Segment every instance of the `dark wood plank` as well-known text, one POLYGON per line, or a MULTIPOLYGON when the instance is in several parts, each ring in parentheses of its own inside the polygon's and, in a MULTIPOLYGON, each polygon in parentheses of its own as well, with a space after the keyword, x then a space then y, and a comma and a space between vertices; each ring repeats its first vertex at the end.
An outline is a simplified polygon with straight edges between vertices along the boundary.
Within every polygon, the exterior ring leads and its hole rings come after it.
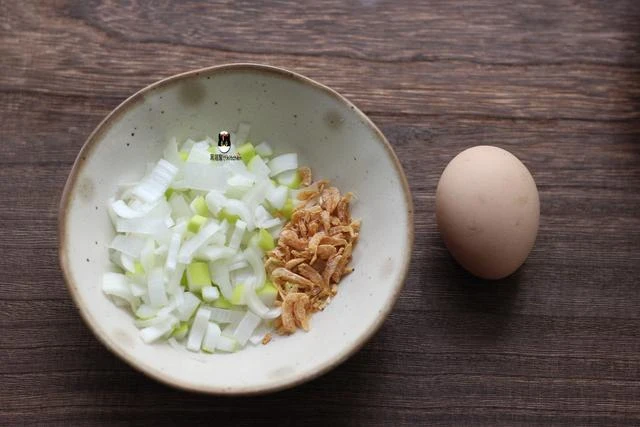
MULTIPOLYGON (((253 61, 290 66, 301 72, 328 84, 358 101, 360 106, 367 111, 383 111, 388 113, 436 115, 451 114, 548 119, 615 120, 638 118, 637 107, 640 90, 640 73, 634 66, 614 64, 607 66, 596 63, 532 63, 517 67, 501 63, 473 63, 447 60, 435 61, 418 59, 404 62, 358 60, 348 56, 333 56, 328 60, 311 49, 299 54, 269 54, 238 51, 231 49, 214 49, 196 44, 173 44, 160 40, 131 41, 117 37, 111 29, 91 25, 91 17, 103 13, 111 25, 119 25, 118 15, 127 9, 114 6, 91 7, 81 2, 82 7, 51 10, 23 10, 9 22, 23 22, 13 32, 6 44, 7 55, 0 67, 0 90, 13 91, 17 85, 28 91, 87 97, 127 97, 131 91, 172 73, 222 62, 253 61), (70 58, 63 52, 73 51, 81 39, 84 49, 75 57, 70 58), (368 86, 352 84, 357 74, 367 75, 368 86), (56 37, 44 38, 28 29, 35 27, 56 37), (158 51, 172 59, 157 66, 158 51), (88 17, 79 24, 76 15, 86 9, 88 17), (37 61, 37 67, 26 66, 25 61, 37 61), (26 52, 20 49, 20 43, 30 47, 26 52), (9 72, 22 67, 23 73, 9 72), (120 55, 115 61, 113 51, 120 55), (43 15, 48 18, 38 20, 43 15)), ((370 23, 371 28, 380 28, 387 24, 386 15, 378 12, 378 20, 370 23)), ((232 7, 219 6, 200 16, 220 16, 219 12, 232 7)), ((232 20, 212 22, 208 27, 233 27, 232 20)), ((497 44, 491 47, 496 54, 505 55, 510 51, 497 44)), ((623 44, 611 48, 617 55, 627 55, 623 44)), ((600 10, 587 7, 590 19, 595 19, 600 10)), ((414 39, 419 47, 430 38, 426 37, 414 39)), ((463 22, 449 24, 458 29, 466 29, 463 22)), ((350 23, 348 7, 344 12, 345 24, 350 23)), ((632 21, 636 3, 629 2, 632 21)), ((487 8, 486 15, 495 15, 496 8, 487 8)), ((280 19, 280 7, 271 19, 280 19)), ((518 48, 529 50, 525 43, 520 43, 518 48)), ((607 40, 616 40, 610 33, 606 34, 607 40)), ((309 35, 301 34, 302 40, 308 40, 309 35)), ((588 36, 583 44, 593 42, 588 36)), ((176 15, 185 19, 192 15, 176 15)), ((631 52, 629 58, 639 57, 631 52)), ((474 51, 465 45, 464 50, 474 51)), ((539 32, 547 29, 541 25, 539 32)))
MULTIPOLYGON (((516 4, 508 0, 464 2, 408 0, 401 3, 377 0, 305 2, 276 1, 266 5, 256 5, 253 1, 187 2, 158 4, 151 8, 145 7, 143 2, 133 2, 125 7, 120 1, 76 1, 53 16, 75 19, 105 34, 118 43, 139 45, 143 43, 200 47, 211 50, 247 54, 309 55, 351 58, 377 62, 461 61, 492 64, 585 63, 638 65, 639 47, 635 38, 640 11, 637 2, 625 1, 610 3, 591 0, 578 3, 566 0, 523 1, 516 4)), ((40 15, 33 13, 32 22, 40 15)))
POLYGON ((283 425, 586 425, 639 425, 640 421, 640 109, 640 3, 635 1, 425 1, 228 2, 116 2, 112 1, 0 2, 0 272, 0 425, 145 425, 181 422, 193 424, 268 425, 276 420, 283 425), (64 286, 57 262, 56 208, 69 169, 86 136, 109 111, 134 91, 158 79, 188 69, 236 61, 264 62, 293 69, 334 87, 366 111, 390 139, 408 175, 415 202, 416 243, 406 287, 386 324, 364 349, 335 370, 308 384, 269 396, 245 398, 215 398, 176 391, 147 379, 106 351, 83 324, 64 286), (438 237, 433 215, 434 192, 441 170, 456 153, 475 144, 498 144, 517 154, 533 172, 540 190, 542 213, 539 239, 523 270, 501 283, 487 285, 457 268, 438 237))

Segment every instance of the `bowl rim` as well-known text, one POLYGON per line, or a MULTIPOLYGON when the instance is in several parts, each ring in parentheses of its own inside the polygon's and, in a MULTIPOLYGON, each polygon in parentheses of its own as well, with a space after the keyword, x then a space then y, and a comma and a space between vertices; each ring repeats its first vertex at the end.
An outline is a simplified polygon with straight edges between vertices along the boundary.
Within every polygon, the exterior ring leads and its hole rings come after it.
POLYGON ((65 284, 81 317, 96 338, 112 353, 141 373, 166 385, 186 391, 212 395, 221 395, 244 396, 265 394, 291 388, 319 377, 341 364, 363 347, 381 327, 394 306, 405 283, 409 268, 414 242, 414 210, 412 197, 409 185, 401 164, 391 145, 371 119, 346 98, 331 88, 310 78, 284 68, 262 64, 246 62, 239 62, 207 67, 176 74, 157 81, 137 91, 122 102, 101 121, 86 139, 75 160, 64 187, 58 211, 58 223, 59 261, 65 284), (395 168, 400 179, 407 208, 407 243, 400 277, 394 285, 393 294, 387 301, 377 318, 358 339, 346 347, 333 358, 294 379, 277 380, 266 385, 244 387, 240 388, 210 387, 205 388, 166 376, 161 372, 148 368, 146 363, 114 345, 107 339, 97 321, 83 305, 77 292, 78 285, 74 282, 70 273, 71 269, 67 255, 66 225, 68 208, 77 185, 77 178, 88 156, 97 145, 100 138, 111 125, 115 121, 133 106, 143 101, 146 94, 181 80, 197 79, 203 75, 211 76, 217 73, 230 71, 246 71, 273 74, 311 86, 333 97, 354 111, 364 125, 370 128, 382 143, 395 168))

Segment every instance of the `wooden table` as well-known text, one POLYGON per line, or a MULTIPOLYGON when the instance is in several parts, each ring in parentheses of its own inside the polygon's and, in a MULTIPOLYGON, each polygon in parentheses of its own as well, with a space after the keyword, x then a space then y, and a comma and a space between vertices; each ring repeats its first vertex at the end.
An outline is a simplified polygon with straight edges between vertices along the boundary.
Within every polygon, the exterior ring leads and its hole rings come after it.
POLYGON ((0 425, 172 424, 177 423, 248 425, 278 420, 281 425, 517 425, 521 424, 634 425, 640 424, 640 1, 522 0, 411 1, 341 0, 263 4, 250 1, 204 2, 20 1, 0 0, 0 272, 0 425), (379 125, 393 145, 409 177, 416 207, 416 242, 409 277, 395 309, 377 335, 360 352, 334 371, 306 385, 268 396, 245 398, 220 398, 179 392, 150 380, 105 350, 82 322, 65 287, 57 261, 57 206, 67 174, 86 137, 108 112, 135 91, 163 77, 190 69, 244 60, 286 67, 329 85, 352 100, 379 125), (526 264, 514 277, 499 283, 482 283, 465 274, 451 259, 437 234, 433 209, 436 181, 447 162, 460 150, 478 144, 497 144, 514 152, 533 171, 540 192, 542 213, 538 242, 526 264))

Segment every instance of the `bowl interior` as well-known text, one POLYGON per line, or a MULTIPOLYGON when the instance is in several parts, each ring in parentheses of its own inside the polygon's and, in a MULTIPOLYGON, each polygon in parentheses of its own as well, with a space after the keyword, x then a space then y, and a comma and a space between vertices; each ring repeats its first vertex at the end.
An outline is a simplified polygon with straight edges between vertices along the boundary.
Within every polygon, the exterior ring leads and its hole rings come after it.
POLYGON ((410 256, 413 228, 410 197, 401 168, 383 136, 359 110, 334 92, 308 79, 276 68, 252 65, 232 65, 191 72, 162 81, 143 90, 122 104, 96 129, 81 152, 69 180, 61 206, 61 261, 70 290, 84 318, 100 339, 113 351, 135 367, 164 382, 186 389, 217 393, 253 393, 287 387, 318 375, 345 359, 373 334, 390 309, 402 285, 410 256), (206 355, 176 350, 165 344, 147 345, 140 340, 130 314, 110 302, 101 291, 101 275, 112 268, 108 260, 108 246, 114 234, 106 209, 107 199, 116 192, 118 184, 141 179, 147 163, 158 160, 167 141, 174 136, 180 141, 188 137, 213 136, 221 129, 234 129, 240 121, 251 122, 251 141, 269 140, 277 153, 296 151, 302 164, 311 166, 315 178, 329 178, 343 191, 353 191, 357 198, 352 207, 352 216, 362 219, 361 237, 352 257, 355 271, 341 282, 338 295, 326 309, 312 317, 312 330, 307 333, 299 332, 289 337, 278 337, 266 346, 248 347, 239 353, 206 355))

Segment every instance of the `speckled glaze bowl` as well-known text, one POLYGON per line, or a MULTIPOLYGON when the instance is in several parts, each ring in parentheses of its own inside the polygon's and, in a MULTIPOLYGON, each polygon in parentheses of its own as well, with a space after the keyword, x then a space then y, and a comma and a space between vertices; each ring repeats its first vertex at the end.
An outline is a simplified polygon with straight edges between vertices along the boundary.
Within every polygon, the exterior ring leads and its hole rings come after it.
POLYGON ((401 165, 384 136, 368 118, 350 102, 329 88, 300 75, 275 67, 251 64, 231 64, 193 71, 173 76, 146 87, 125 101, 104 119, 87 140, 78 156, 68 179, 60 205, 59 220, 60 263, 71 295, 86 323, 105 346, 133 367, 162 382, 182 389, 215 394, 252 394, 283 389, 309 380, 333 368, 362 347, 381 325, 397 298, 406 276, 413 243, 412 199, 401 165), (342 191, 353 191, 357 197, 352 209, 353 216, 362 219, 361 237, 353 255, 354 273, 344 278, 337 296, 325 311, 314 314, 310 333, 299 332, 289 337, 276 337, 269 345, 251 346, 235 354, 197 354, 177 350, 165 344, 146 345, 141 340, 128 312, 115 306, 101 291, 101 275, 110 268, 107 248, 114 235, 106 209, 107 201, 121 183, 140 179, 147 163, 158 160, 167 141, 174 136, 181 140, 189 137, 210 135, 218 128, 235 128, 240 121, 251 122, 253 141, 268 140, 277 152, 296 151, 302 165, 310 165, 316 178, 330 178, 342 191))

